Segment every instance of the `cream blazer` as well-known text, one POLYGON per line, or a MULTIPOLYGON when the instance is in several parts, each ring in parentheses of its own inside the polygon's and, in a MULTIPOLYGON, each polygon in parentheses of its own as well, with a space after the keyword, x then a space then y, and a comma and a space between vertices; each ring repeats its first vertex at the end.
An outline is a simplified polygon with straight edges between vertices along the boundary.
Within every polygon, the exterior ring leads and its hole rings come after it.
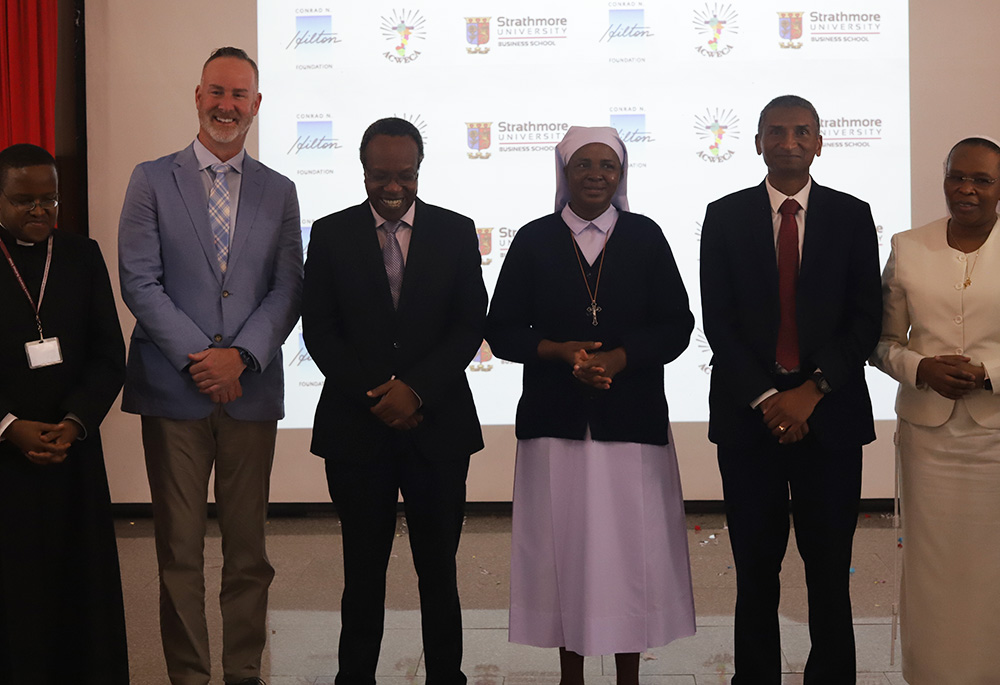
POLYGON ((893 235, 891 253, 883 273, 883 322, 881 339, 870 362, 900 383, 895 408, 899 417, 913 424, 932 427, 944 424, 952 413, 954 401, 943 397, 925 385, 916 384, 917 366, 925 356, 960 354, 970 357, 972 364, 984 364, 995 391, 974 390, 965 398, 969 412, 977 423, 987 428, 1000 428, 1000 234, 1000 230, 994 230, 978 252, 967 255, 947 245, 947 219, 940 219, 930 224, 893 235), (972 285, 962 287, 968 273, 972 285))

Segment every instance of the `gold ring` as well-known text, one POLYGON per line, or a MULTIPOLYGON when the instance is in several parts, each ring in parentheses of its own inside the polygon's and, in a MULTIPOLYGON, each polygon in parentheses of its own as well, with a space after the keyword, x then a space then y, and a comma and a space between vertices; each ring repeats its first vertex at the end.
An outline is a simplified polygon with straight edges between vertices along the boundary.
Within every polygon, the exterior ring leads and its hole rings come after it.
POLYGON ((787 431, 787 429, 785 426, 779 425, 778 427, 779 431, 780 431, 783 433, 787 431))

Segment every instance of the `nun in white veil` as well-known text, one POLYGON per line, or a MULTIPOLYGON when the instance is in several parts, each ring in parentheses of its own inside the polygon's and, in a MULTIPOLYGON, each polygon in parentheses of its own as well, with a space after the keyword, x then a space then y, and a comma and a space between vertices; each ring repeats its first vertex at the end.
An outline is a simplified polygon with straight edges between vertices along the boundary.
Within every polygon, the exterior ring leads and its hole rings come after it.
POLYGON ((684 287, 663 232, 651 219, 629 212, 626 194, 627 152, 615 129, 608 127, 572 127, 556 148, 556 212, 521 227, 508 252, 493 297, 486 336, 496 356, 523 364, 523 388, 515 421, 518 440, 514 493, 509 640, 516 643, 559 648, 562 684, 583 683, 583 656, 615 653, 619 685, 638 682, 639 654, 695 632, 694 614, 683 503, 663 384, 664 366, 686 349, 693 324, 684 287))

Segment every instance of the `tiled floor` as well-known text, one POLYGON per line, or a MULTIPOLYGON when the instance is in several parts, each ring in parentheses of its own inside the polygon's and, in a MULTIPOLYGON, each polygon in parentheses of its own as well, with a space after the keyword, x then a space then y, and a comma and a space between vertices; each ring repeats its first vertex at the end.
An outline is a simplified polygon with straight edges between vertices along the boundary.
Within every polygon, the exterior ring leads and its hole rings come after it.
MULTIPOLYGON (((332 685, 336 671, 342 570, 338 520, 333 517, 271 519, 267 550, 277 573, 270 594, 269 643, 264 656, 264 672, 269 685, 332 685)), ((460 590, 464 609, 465 641, 464 670, 474 685, 555 685, 558 681, 557 651, 507 643, 510 516, 479 514, 468 516, 458 557, 460 590)), ((722 515, 688 515, 688 526, 697 615, 697 635, 642 655, 641 670, 643 685, 720 685, 728 683, 732 668, 732 633, 735 575, 722 515)), ((854 549, 853 599, 860 685, 903 685, 897 642, 895 664, 890 664, 893 568, 896 539, 888 516, 874 514, 861 516, 854 549)), ((137 685, 167 684, 157 626, 157 579, 150 519, 117 521, 133 682, 137 685)), ((379 684, 423 683, 423 674, 416 581, 407 544, 405 521, 401 518, 389 572, 386 629, 378 671, 379 684)), ((787 685, 799 685, 808 647, 804 575, 792 536, 782 575, 782 641, 787 685)), ((219 659, 221 621, 217 604, 222 558, 217 532, 206 543, 208 616, 217 681, 221 683, 219 659)), ((584 663, 589 683, 613 684, 614 658, 590 657, 584 663)))

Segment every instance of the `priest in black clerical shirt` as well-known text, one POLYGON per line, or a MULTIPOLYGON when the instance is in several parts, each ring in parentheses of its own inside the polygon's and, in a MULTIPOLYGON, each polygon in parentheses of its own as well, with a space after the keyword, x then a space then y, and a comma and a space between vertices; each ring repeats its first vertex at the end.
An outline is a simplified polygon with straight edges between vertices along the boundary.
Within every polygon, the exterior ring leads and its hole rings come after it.
POLYGON ((119 567, 99 426, 121 388, 124 377, 124 345, 106 266, 96 241, 54 229, 58 210, 58 179, 53 157, 35 145, 17 144, 0 152, 0 425, 0 683, 94 683, 109 684, 128 683, 128 665, 119 567))

